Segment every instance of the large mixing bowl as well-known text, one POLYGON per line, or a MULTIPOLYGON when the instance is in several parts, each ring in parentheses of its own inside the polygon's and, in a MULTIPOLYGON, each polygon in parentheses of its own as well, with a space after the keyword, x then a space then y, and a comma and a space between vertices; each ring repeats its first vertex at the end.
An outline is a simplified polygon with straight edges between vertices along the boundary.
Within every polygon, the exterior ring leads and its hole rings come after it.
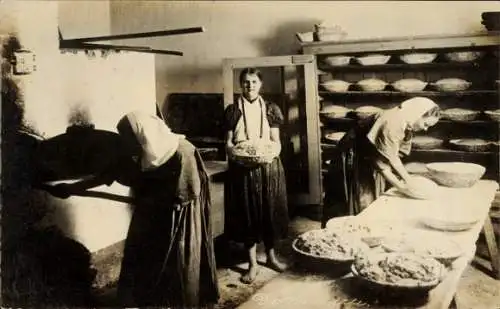
POLYGON ((429 171, 429 176, 439 184, 446 187, 463 188, 472 186, 485 174, 485 167, 474 163, 454 162, 438 162, 425 165, 429 171))

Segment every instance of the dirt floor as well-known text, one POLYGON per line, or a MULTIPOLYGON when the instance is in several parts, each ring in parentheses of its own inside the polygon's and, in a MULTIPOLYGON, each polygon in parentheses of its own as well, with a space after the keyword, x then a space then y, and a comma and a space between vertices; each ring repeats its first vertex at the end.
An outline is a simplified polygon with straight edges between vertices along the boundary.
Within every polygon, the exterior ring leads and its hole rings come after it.
MULTIPOLYGON (((222 267, 218 272, 219 284, 221 292, 221 298, 216 308, 223 309, 235 308, 246 300, 268 281, 278 275, 278 273, 261 265, 258 276, 255 282, 249 285, 241 283, 239 279, 241 275, 248 266, 244 261, 244 257, 242 254, 234 255, 234 252, 241 252, 241 248, 236 247, 231 249, 233 253, 232 257, 240 258, 240 262, 234 266, 229 268, 222 267)), ((320 222, 302 217, 297 217, 291 222, 290 229, 290 234, 288 238, 280 242, 277 248, 278 256, 281 261, 291 264, 292 260, 291 241, 298 235, 306 231, 313 229, 320 228, 320 222)), ((265 260, 264 248, 261 244, 258 248, 258 261, 263 263, 265 260)))
MULTIPOLYGON (((244 256, 241 248, 234 244, 233 246, 222 248, 216 246, 219 261, 218 274, 221 298, 215 309, 226 309, 235 308, 248 299, 261 287, 267 282, 279 274, 261 265, 259 274, 256 281, 249 285, 241 283, 239 279, 242 272, 246 269, 247 265, 244 261, 244 256), (225 259, 230 255, 232 263, 225 259)), ((474 263, 467 268, 460 283, 457 296, 458 308, 463 309, 500 309, 500 281, 494 280, 490 275, 489 264, 481 259, 476 259, 474 263)), ((288 238, 279 243, 277 250, 282 261, 292 263, 290 245, 293 238, 297 235, 308 230, 321 227, 319 222, 305 217, 295 217, 291 223, 290 228, 291 232, 288 238)), ((99 296, 97 305, 104 306, 113 306, 115 288, 107 288, 99 296)), ((261 263, 265 261, 265 257, 262 245, 258 249, 258 259, 261 263)), ((484 250, 479 242, 479 250, 484 250)))

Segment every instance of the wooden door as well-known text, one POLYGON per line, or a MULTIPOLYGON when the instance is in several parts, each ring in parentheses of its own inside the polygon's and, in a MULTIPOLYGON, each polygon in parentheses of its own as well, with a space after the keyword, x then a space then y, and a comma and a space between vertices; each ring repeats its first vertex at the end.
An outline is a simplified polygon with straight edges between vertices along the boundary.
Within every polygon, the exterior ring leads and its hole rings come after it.
POLYGON ((235 72, 247 67, 267 68, 274 67, 279 68, 281 72, 281 88, 279 93, 273 93, 267 96, 263 92, 263 98, 270 97, 278 100, 285 116, 285 124, 281 129, 283 150, 281 155, 287 177, 287 185, 290 204, 299 205, 322 205, 322 184, 320 150, 319 111, 316 68, 316 63, 314 55, 290 55, 286 56, 280 56, 249 58, 241 58, 223 59, 224 108, 233 103, 235 96, 235 85, 237 76, 235 72))

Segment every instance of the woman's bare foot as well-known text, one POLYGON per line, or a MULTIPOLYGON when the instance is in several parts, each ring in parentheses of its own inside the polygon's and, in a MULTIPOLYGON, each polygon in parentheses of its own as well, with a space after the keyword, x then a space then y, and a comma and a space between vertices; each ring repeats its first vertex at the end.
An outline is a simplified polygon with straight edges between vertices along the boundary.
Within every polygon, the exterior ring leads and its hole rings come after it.
POLYGON ((247 272, 240 278, 240 281, 246 284, 250 284, 255 281, 256 278, 258 274, 258 267, 256 266, 251 266, 247 272))
POLYGON ((282 272, 286 270, 287 266, 286 264, 279 262, 276 256, 274 248, 269 248, 267 251, 267 258, 266 265, 270 268, 278 272, 282 272))
POLYGON ((287 265, 278 261, 276 258, 277 257, 268 257, 266 262, 266 266, 278 272, 282 272, 286 270, 287 269, 287 265))

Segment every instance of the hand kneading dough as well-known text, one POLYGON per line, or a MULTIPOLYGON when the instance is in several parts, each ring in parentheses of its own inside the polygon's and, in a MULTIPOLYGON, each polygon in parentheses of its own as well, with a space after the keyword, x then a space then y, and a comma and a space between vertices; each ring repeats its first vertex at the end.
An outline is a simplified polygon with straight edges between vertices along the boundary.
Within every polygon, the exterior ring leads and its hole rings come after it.
POLYGON ((406 195, 413 198, 422 199, 430 199, 436 195, 438 186, 435 182, 425 177, 421 176, 412 176, 408 184, 408 189, 403 192, 406 195))

